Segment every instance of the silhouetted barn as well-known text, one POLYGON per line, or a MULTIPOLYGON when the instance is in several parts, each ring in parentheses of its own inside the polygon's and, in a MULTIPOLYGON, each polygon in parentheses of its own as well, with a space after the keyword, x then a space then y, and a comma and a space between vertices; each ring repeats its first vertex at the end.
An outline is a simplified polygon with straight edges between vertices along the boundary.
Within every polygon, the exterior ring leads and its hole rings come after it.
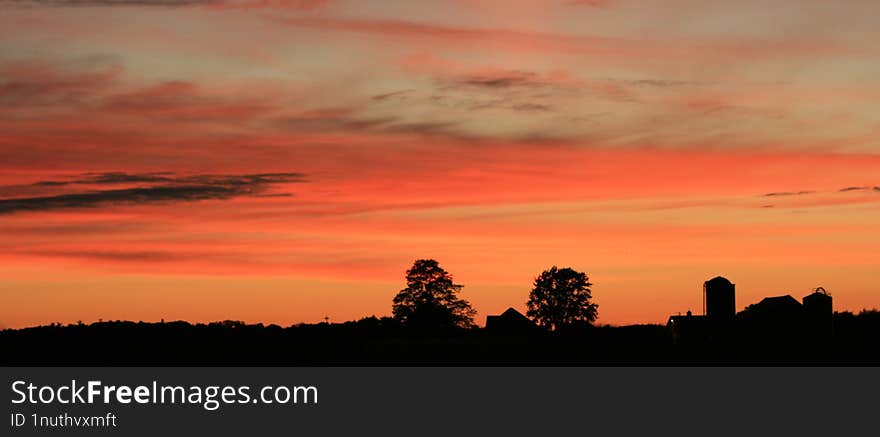
POLYGON ((790 295, 784 295, 782 296, 766 297, 753 307, 757 310, 774 313, 779 316, 784 316, 789 315, 793 316, 799 312, 802 308, 802 304, 790 295))
POLYGON ((525 334, 533 331, 536 326, 531 320, 513 308, 509 308, 500 315, 491 315, 486 317, 486 331, 498 334, 525 334))
POLYGON ((759 303, 749 306, 748 310, 761 319, 771 320, 775 322, 795 323, 800 321, 803 313, 803 305, 790 295, 763 298, 759 303))
POLYGON ((750 341, 768 343, 782 343, 803 338, 803 305, 790 295, 763 298, 758 304, 749 305, 742 313, 741 320, 743 331, 750 341))

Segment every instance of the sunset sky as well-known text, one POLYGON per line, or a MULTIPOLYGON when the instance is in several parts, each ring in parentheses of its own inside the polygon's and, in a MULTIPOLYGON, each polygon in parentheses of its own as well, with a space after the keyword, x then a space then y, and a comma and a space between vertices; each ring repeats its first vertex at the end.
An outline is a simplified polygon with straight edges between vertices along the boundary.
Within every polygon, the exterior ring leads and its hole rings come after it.
POLYGON ((416 258, 436 258, 464 287, 461 295, 476 307, 478 323, 510 306, 524 310, 533 277, 554 264, 588 272, 601 324, 663 323, 669 314, 701 309, 702 281, 721 274, 736 284, 738 309, 771 295, 803 296, 819 285, 832 293, 837 311, 880 307, 880 4, 875 0, 656 0, 391 1, 339 0, 0 0, 0 327, 105 320, 235 320, 282 324, 390 315, 391 297, 404 286, 404 272, 416 258))

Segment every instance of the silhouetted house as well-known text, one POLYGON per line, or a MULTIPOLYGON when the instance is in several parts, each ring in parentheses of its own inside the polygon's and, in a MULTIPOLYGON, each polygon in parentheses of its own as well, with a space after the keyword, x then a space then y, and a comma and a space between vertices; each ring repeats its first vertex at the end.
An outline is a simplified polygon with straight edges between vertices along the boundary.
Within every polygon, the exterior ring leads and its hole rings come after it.
POLYGON ((667 327, 671 334, 673 343, 678 344, 708 344, 711 340, 711 331, 709 328, 707 316, 693 315, 691 311, 687 311, 686 315, 682 315, 670 316, 667 323, 667 327))
POLYGON ((815 339, 827 339, 831 337, 833 333, 833 304, 831 295, 822 287, 818 287, 813 293, 803 298, 803 305, 805 329, 810 336, 815 339))
POLYGON ((533 331, 536 326, 531 320, 513 308, 509 308, 500 315, 491 315, 486 317, 486 331, 498 334, 525 334, 533 331))

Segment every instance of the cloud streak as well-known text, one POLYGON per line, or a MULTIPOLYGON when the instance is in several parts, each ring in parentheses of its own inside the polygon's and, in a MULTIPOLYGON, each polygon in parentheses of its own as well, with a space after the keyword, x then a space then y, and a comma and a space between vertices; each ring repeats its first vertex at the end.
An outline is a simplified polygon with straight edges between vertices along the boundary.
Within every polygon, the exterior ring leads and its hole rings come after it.
POLYGON ((846 187, 839 190, 837 191, 841 192, 860 191, 868 190, 871 188, 867 186, 852 186, 850 187, 846 187))
POLYGON ((457 84, 462 85, 486 88, 507 88, 529 86, 542 86, 547 84, 546 81, 542 80, 536 73, 528 72, 512 71, 494 75, 474 75, 458 79, 457 84))
POLYGON ((170 8, 179 7, 205 6, 217 9, 230 9, 234 10, 247 9, 281 9, 307 11, 318 9, 328 4, 331 0, 0 0, 0 6, 23 7, 162 7, 170 8))
POLYGON ((123 72, 122 66, 113 57, 93 56, 60 62, 32 61, 8 61, 0 62, 0 108, 18 108, 25 106, 63 105, 76 107, 92 96, 116 82, 123 72))
POLYGON ((637 80, 624 80, 623 82, 629 85, 639 87, 667 88, 687 86, 692 86, 701 85, 701 83, 692 81, 673 80, 663 79, 639 79, 637 80))
POLYGON ((606 8, 612 4, 612 0, 571 0, 566 3, 570 6, 579 6, 595 8, 606 8))
POLYGON ((396 91, 372 96, 370 100, 377 101, 384 101, 389 99, 400 98, 413 91, 415 91, 411 89, 396 91))
MULTIPOLYGON (((818 191, 804 190, 803 191, 779 192, 772 192, 761 195, 761 197, 781 197, 800 196, 816 194, 821 194, 818 191)), ((844 193, 870 191, 880 192, 880 186, 849 186, 836 190, 836 193, 844 193)))
POLYGON ((83 185, 116 186, 120 184, 142 184, 132 187, 101 189, 43 196, 17 197, 0 199, 0 214, 103 207, 107 206, 152 203, 194 202, 204 200, 226 200, 238 197, 260 197, 277 194, 269 192, 274 186, 303 181, 303 175, 298 173, 271 173, 236 175, 206 175, 178 176, 168 173, 150 173, 134 174, 118 172, 109 173, 88 173, 67 181, 44 181, 36 182, 31 186, 60 186, 83 185))
POLYGON ((282 128, 296 132, 315 132, 319 133, 332 132, 363 133, 377 135, 412 135, 449 138, 455 138, 464 137, 464 134, 456 130, 457 122, 435 121, 430 122, 408 121, 400 117, 393 116, 373 117, 359 117, 357 108, 327 108, 303 113, 288 117, 282 117, 276 120, 276 125, 282 128))
POLYGON ((172 7, 215 4, 224 2, 221 0, 0 0, 0 5, 23 6, 62 7, 95 6, 135 6, 172 7))
POLYGON ((789 192, 773 192, 764 194, 763 197, 778 197, 795 196, 806 195, 815 193, 815 191, 809 191, 803 190, 805 191, 789 192))
POLYGON ((688 38, 675 38, 662 42, 641 38, 622 38, 588 34, 540 31, 504 28, 489 28, 447 25, 412 20, 309 17, 265 17, 268 21, 294 28, 365 35, 386 39, 394 39, 409 46, 425 45, 437 50, 440 43, 458 49, 465 48, 478 51, 493 50, 506 50, 518 53, 557 53, 623 59, 641 58, 664 59, 674 58, 684 60, 711 58, 748 60, 755 59, 774 59, 782 56, 809 57, 851 54, 851 48, 832 42, 817 40, 804 40, 718 37, 698 39, 688 38))

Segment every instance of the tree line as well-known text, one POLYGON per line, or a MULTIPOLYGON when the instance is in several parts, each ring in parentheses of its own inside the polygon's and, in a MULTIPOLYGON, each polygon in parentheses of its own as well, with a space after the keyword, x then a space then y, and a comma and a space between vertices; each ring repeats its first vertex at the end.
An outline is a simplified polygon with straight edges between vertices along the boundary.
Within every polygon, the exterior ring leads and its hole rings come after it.
MULTIPOLYGON (((432 259, 418 259, 406 273, 406 288, 400 290, 393 299, 392 308, 393 318, 403 326, 416 329, 459 328, 475 328, 474 318, 476 312, 468 301, 458 295, 463 286, 454 282, 451 274, 441 267, 437 261, 432 259)), ((567 267, 561 268, 553 266, 536 277, 527 302, 527 316, 539 326, 549 330, 558 330, 565 327, 584 323, 591 324, 598 316, 598 305, 592 302, 591 285, 587 274, 567 267)))

